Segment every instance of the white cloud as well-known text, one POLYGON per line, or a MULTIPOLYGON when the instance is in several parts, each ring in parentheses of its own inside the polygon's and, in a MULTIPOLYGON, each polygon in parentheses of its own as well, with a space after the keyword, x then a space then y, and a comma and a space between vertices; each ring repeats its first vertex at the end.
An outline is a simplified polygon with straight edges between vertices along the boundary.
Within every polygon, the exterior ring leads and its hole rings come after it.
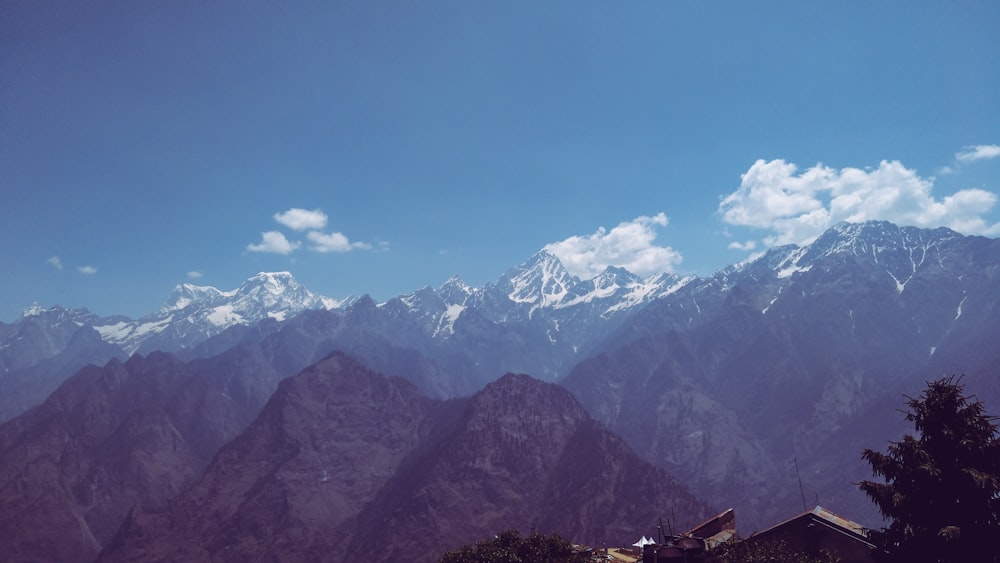
POLYGON ((797 174, 796 165, 780 160, 757 160, 744 175, 739 188, 721 200, 718 211, 726 223, 769 230, 773 233, 764 239, 765 245, 808 244, 830 226, 842 221, 859 222, 870 220, 887 220, 897 224, 924 227, 946 226, 965 234, 1000 235, 1000 223, 989 224, 982 216, 997 203, 997 194, 981 189, 965 189, 938 200, 932 195, 933 179, 923 178, 897 161, 882 161, 876 170, 863 170, 856 168, 835 169, 819 164, 797 174))
POLYGON ((327 223, 328 217, 321 209, 307 210, 299 208, 292 208, 280 213, 276 213, 273 217, 277 222, 289 228, 299 231, 310 229, 321 229, 325 227, 327 223))
POLYGON ((728 244, 728 248, 731 249, 745 251, 750 251, 755 249, 757 244, 755 240, 749 240, 742 242, 734 241, 728 244))
POLYGON ((609 231, 602 227, 592 234, 583 236, 572 236, 564 240, 546 245, 544 249, 556 255, 571 273, 583 279, 589 279, 601 273, 609 266, 623 267, 640 276, 672 271, 682 260, 681 254, 670 247, 656 246, 654 242, 658 228, 666 226, 669 221, 663 212, 653 216, 642 216, 630 221, 621 223, 609 231))
POLYGON ((63 269, 63 264, 62 266, 61 259, 57 256, 53 256, 46 260, 50 265, 57 269, 63 269))
POLYGON ((203 273, 199 271, 190 271, 185 275, 190 279, 197 279, 203 277, 203 273))
POLYGON ((955 155, 956 161, 963 163, 967 163, 979 160, 996 158, 1000 156, 1000 145, 977 145, 965 147, 955 155))
POLYGON ((92 275, 96 273, 97 269, 90 265, 85 265, 77 268, 77 271, 85 275, 92 275))
POLYGON ((356 249, 367 250, 371 249, 371 244, 360 242, 351 243, 346 236, 339 232, 334 232, 326 234, 316 231, 312 231, 307 234, 308 239, 312 244, 311 249, 318 252, 348 252, 356 249))
POLYGON ((301 246, 301 241, 290 242, 283 233, 276 231, 269 231, 261 233, 262 239, 260 244, 249 244, 246 249, 253 252, 284 254, 289 254, 301 246))

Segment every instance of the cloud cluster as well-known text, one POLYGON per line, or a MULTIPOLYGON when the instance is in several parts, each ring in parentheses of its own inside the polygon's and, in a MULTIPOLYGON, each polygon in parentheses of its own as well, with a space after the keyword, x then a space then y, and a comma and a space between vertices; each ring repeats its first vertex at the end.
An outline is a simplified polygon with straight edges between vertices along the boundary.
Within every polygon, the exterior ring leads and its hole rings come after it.
POLYGON ((755 249, 758 243, 754 240, 748 240, 743 242, 736 241, 729 243, 728 248, 730 249, 746 251, 751 251, 755 249))
MULTIPOLYGON (((92 275, 97 273, 97 268, 91 265, 83 265, 75 268, 78 273, 85 275, 92 275)), ((58 270, 62 270, 64 267, 61 258, 58 256, 52 256, 46 260, 46 263, 58 270)))
POLYGON ((273 217, 277 222, 296 231, 300 231, 310 229, 318 230, 325 227, 329 218, 321 209, 316 209, 311 211, 298 208, 293 208, 284 212, 276 213, 273 217))
POLYGON ((623 267, 640 276, 646 276, 657 273, 672 272, 682 259, 681 254, 670 247, 654 245, 658 228, 667 226, 668 218, 661 212, 654 216, 641 216, 631 221, 623 222, 609 231, 602 227, 590 235, 572 236, 564 240, 546 245, 544 249, 558 257, 570 273, 584 279, 590 279, 604 271, 609 266, 623 267))
POLYGON ((334 232, 326 234, 316 231, 312 231, 307 234, 307 238, 312 244, 311 249, 320 252, 347 252, 354 249, 369 250, 373 247, 370 244, 361 242, 350 242, 346 236, 339 232, 334 232))
POLYGON ((279 231, 267 231, 261 233, 261 242, 257 244, 250 244, 246 247, 248 251, 262 253, 289 254, 301 246, 301 242, 297 241, 293 242, 289 241, 284 234, 279 231))
MULTIPOLYGON (((371 244, 360 242, 351 242, 343 233, 337 232, 325 233, 321 231, 327 224, 328 216, 320 209, 309 210, 298 208, 292 208, 282 212, 276 213, 273 217, 276 222, 295 231, 307 231, 306 238, 310 244, 308 248, 313 251, 322 253, 335 252, 348 252, 352 250, 368 250, 372 248, 371 244)), ((280 231, 267 231, 261 233, 261 243, 247 245, 246 249, 252 252, 282 254, 287 255, 302 247, 303 242, 296 240, 290 240, 280 231)))
POLYGON ((977 145, 963 148, 960 152, 956 153, 955 157, 958 162, 963 163, 967 163, 979 160, 990 159, 1000 157, 1000 145, 977 145))
MULTIPOLYGON (((940 199, 932 196, 933 180, 923 178, 897 161, 882 161, 876 169, 843 168, 839 170, 819 164, 799 173, 794 164, 778 159, 769 161, 757 160, 743 176, 739 189, 721 199, 718 212, 726 223, 763 229, 772 232, 762 240, 766 246, 789 244, 808 244, 829 227, 841 221, 856 222, 871 220, 886 220, 902 225, 925 227, 946 226, 965 234, 1000 235, 1000 223, 988 223, 983 216, 997 203, 997 194, 981 189, 965 189, 940 199)), ((748 242, 729 246, 746 250, 753 248, 748 242)))

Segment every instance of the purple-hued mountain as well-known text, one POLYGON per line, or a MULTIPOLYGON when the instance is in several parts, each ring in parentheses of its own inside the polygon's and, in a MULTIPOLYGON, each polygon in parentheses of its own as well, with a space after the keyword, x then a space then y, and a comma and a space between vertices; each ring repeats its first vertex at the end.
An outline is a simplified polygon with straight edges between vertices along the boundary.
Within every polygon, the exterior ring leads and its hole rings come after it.
POLYGON ((84 309, 68 310, 57 306, 45 309, 35 305, 27 309, 19 320, 9 325, 0 323, 0 421, 8 419, 39 403, 63 381, 79 369, 88 364, 101 365, 112 358, 124 359, 135 352, 146 354, 153 351, 185 352, 228 329, 250 327, 267 320, 280 321, 307 310, 337 308, 345 303, 310 293, 287 272, 257 274, 232 291, 221 291, 212 287, 185 284, 177 286, 164 306, 157 312, 135 321, 126 317, 100 317, 84 309))
MULTIPOLYGON (((282 377, 291 376, 335 351, 344 351, 384 374, 404 377, 433 399, 473 395, 506 372, 528 373, 547 381, 560 381, 600 423, 619 433, 641 456, 665 468, 719 507, 737 505, 740 521, 752 531, 802 508, 794 465, 798 464, 806 496, 866 523, 879 524, 874 508, 850 484, 871 474, 858 457, 864 447, 879 448, 900 436, 902 394, 918 394, 925 379, 951 373, 966 374, 964 381, 996 413, 1000 408, 1000 241, 960 235, 948 229, 922 229, 870 222, 835 226, 809 245, 781 247, 703 278, 666 275, 643 279, 614 267, 587 281, 570 275, 555 256, 542 251, 482 288, 472 288, 457 278, 379 303, 365 296, 334 303, 306 292, 287 274, 260 274, 232 292, 181 285, 163 310, 140 321, 98 319, 83 311, 31 309, 22 319, 0 327, 3 396, 0 411, 14 414, 39 401, 81 362, 101 363, 130 349, 166 348, 188 362, 226 355, 256 357, 267 373, 241 391, 267 396, 282 377)), ((230 384, 241 382, 240 368, 231 368, 230 384)))
POLYGON ((872 474, 859 457, 865 447, 881 449, 905 430, 900 412, 904 393, 916 396, 926 380, 945 374, 966 374, 965 382, 995 413, 1000 411, 1000 240, 962 236, 947 229, 925 230, 876 222, 837 225, 806 247, 779 247, 752 261, 726 269, 712 278, 694 282, 632 316, 616 333, 594 348, 598 353, 579 363, 563 381, 597 419, 623 436, 644 457, 664 467, 710 501, 735 505, 741 522, 757 529, 797 510, 802 504, 795 468, 797 462, 808 502, 821 502, 872 526, 881 523, 873 505, 851 484, 872 474))
POLYGON ((239 382, 230 379, 226 361, 186 365, 170 354, 155 352, 146 357, 134 355, 124 363, 115 358, 102 367, 88 366, 63 383, 45 402, 0 426, 0 533, 0 551, 8 561, 92 561, 103 545, 114 535, 126 514, 136 506, 161 506, 192 484, 221 445, 243 430, 267 398, 248 392, 256 375, 254 357, 239 356, 239 382))
POLYGON ((444 552, 508 527, 554 531, 576 541, 594 543, 631 537, 633 530, 653 528, 657 515, 677 513, 694 522, 708 514, 708 508, 662 471, 639 459, 623 442, 597 425, 565 389, 521 375, 506 375, 467 400, 430 400, 404 379, 385 377, 342 355, 334 354, 284 382, 245 432, 220 450, 197 484, 166 507, 133 511, 101 555, 99 561, 251 560, 434 561, 444 552))

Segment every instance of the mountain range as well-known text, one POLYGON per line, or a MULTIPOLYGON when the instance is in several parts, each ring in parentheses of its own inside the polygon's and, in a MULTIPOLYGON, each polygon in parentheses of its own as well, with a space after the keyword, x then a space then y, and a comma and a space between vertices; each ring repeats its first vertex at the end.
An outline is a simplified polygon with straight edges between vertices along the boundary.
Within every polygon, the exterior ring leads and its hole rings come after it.
MULTIPOLYGON (((868 525, 880 525, 882 519, 851 483, 872 476, 859 457, 863 447, 880 449, 907 429, 898 410, 905 394, 916 396, 927 379, 954 372, 995 413, 1000 402, 1000 240, 960 235, 948 229, 922 229, 870 222, 837 225, 809 245, 780 247, 706 277, 662 275, 644 279, 614 267, 587 281, 572 276, 554 255, 541 251, 483 288, 472 288, 457 278, 379 303, 364 295, 339 301, 310 294, 287 273, 259 274, 232 292, 190 285, 179 286, 160 311, 138 320, 99 317, 83 310, 31 307, 18 321, 0 325, 0 416, 11 419, 0 430, 12 443, 36 452, 40 443, 62 443, 53 429, 26 431, 53 417, 51 401, 101 370, 116 370, 121 381, 144 381, 132 372, 150 361, 183 382, 154 414, 121 414, 105 400, 96 412, 169 421, 174 430, 153 432, 155 445, 170 435, 182 455, 177 477, 158 481, 155 495, 142 486, 97 508, 79 500, 56 502, 78 521, 89 514, 114 514, 120 524, 134 505, 129 526, 145 538, 171 514, 161 501, 166 498, 194 514, 222 510, 194 490, 207 491, 214 458, 249 434, 292 376, 303 379, 334 352, 350 354, 364 369, 407 380, 424 403, 463 412, 480 394, 521 379, 503 373, 525 373, 568 389, 597 424, 619 435, 641 458, 661 468, 715 508, 736 507, 743 533, 758 529, 819 502, 868 525)), ((371 507, 386 505, 405 515, 448 493, 446 485, 425 483, 424 496, 398 504, 413 493, 388 477, 372 496, 350 501, 364 508, 323 533, 346 553, 377 538, 359 535, 359 526, 404 526, 371 507)), ((212 554, 226 532, 168 526, 164 541, 182 540, 212 554)), ((440 446, 411 435, 414 450, 397 450, 399 469, 418 458, 437 468, 428 453, 440 446)), ((14 459, 0 476, 8 492, 29 458, 3 445, 4 459, 14 459)), ((107 557, 163 548, 138 543, 121 531, 107 557)), ((505 450, 504 435, 493 435, 479 446, 488 458, 505 450)), ((114 524, 101 524, 88 553, 108 546, 114 524)), ((310 526, 281 531, 262 522, 279 544, 310 526)), ((427 414, 419 420, 459 433, 457 423, 427 414)), ((103 434, 76 448, 80 453, 117 440, 103 434)), ((93 422, 60 422, 86 437, 93 422)), ((63 469, 75 475, 95 461, 77 461, 63 469)), ((275 466, 256 478, 261 485, 283 472, 275 466)), ((137 470, 136 476, 114 476, 118 484, 153 474, 137 470)), ((249 503, 249 488, 226 490, 249 503)), ((423 479, 400 472, 408 487, 423 479)), ((327 459, 327 453, 311 451, 309 459, 327 459)), ((265 456, 248 445, 242 455, 265 456)), ((281 506, 295 506, 294 495, 281 500, 281 506)), ((453 486, 468 498, 477 490, 453 486)), ((430 549, 400 540, 399 546, 430 549)), ((440 520, 441 530, 457 526, 440 520)), ((98 478, 91 489, 105 490, 98 478)), ((531 522, 556 522, 541 516, 531 522)))
POLYGON ((259 273, 232 291, 189 284, 177 285, 159 311, 135 320, 123 316, 101 317, 83 309, 29 307, 15 323, 0 323, 0 392, 0 420, 9 418, 40 402, 64 379, 87 363, 99 364, 113 357, 123 359, 134 353, 169 351, 187 359, 212 355, 238 342, 249 333, 271 330, 305 312, 331 312, 329 324, 349 323, 348 330, 356 335, 374 332, 374 340, 388 339, 398 347, 428 355, 453 375, 426 383, 425 391, 440 397, 467 395, 507 371, 530 373, 544 379, 555 380, 589 343, 612 330, 631 312, 684 282, 678 277, 661 274, 644 280, 620 268, 609 268, 594 279, 581 281, 570 274, 555 256, 543 250, 484 288, 473 288, 454 277, 435 290, 429 287, 376 304, 368 295, 339 300, 314 294, 297 282, 289 272, 259 273), (56 365, 43 370, 31 369, 44 362, 56 365), (70 346, 80 339, 96 345, 70 346))
MULTIPOLYGON (((376 373, 341 353, 334 353, 282 382, 262 407, 252 393, 240 393, 225 368, 235 357, 183 362, 169 353, 158 352, 79 371, 39 406, 0 427, 0 549, 8 560, 108 561, 245 560, 251 559, 433 561, 443 552, 507 527, 532 525, 593 543, 652 526, 658 511, 668 509, 696 522, 709 508, 662 470, 640 459, 622 441, 597 424, 565 389, 521 375, 506 375, 469 398, 446 400, 427 398, 410 382, 376 373)), ((242 355, 241 374, 254 373, 255 357, 242 355)))

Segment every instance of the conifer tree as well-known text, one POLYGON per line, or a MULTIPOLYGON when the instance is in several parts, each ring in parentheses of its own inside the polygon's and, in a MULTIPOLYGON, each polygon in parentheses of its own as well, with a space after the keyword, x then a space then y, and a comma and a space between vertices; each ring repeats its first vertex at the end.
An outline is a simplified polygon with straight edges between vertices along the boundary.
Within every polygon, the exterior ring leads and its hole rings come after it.
POLYGON ((862 481, 859 486, 878 507, 884 517, 891 520, 889 526, 872 534, 884 558, 891 561, 927 562, 1000 562, 1000 439, 995 418, 986 414, 983 404, 973 397, 966 397, 961 382, 952 376, 929 382, 919 398, 907 398, 906 419, 914 424, 919 436, 905 435, 901 441, 890 443, 886 454, 866 449, 862 457, 871 465, 875 476, 883 478, 885 482, 862 481))

